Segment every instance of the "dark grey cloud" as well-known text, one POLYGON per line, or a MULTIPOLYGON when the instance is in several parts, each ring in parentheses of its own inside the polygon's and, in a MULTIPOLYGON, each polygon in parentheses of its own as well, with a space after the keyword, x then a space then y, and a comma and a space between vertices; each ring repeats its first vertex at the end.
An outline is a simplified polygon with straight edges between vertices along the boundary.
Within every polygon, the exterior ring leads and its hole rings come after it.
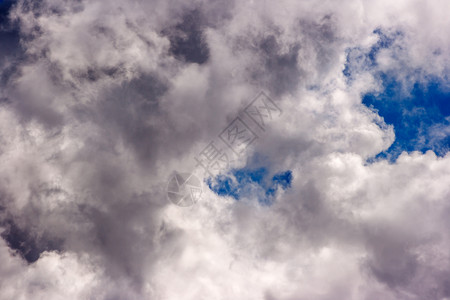
POLYGON ((203 64, 207 62, 210 54, 208 46, 204 35, 205 23, 202 13, 198 10, 193 10, 183 15, 182 21, 171 28, 163 30, 163 34, 167 35, 170 41, 170 47, 169 49, 170 53, 179 59, 191 63, 203 64))
POLYGON ((280 53, 281 51, 279 43, 276 38, 276 33, 264 35, 259 44, 262 54, 265 67, 263 74, 270 74, 266 84, 270 86, 274 94, 278 96, 282 94, 294 90, 301 78, 301 70, 299 70, 299 63, 298 59, 300 44, 288 45, 289 48, 286 53, 280 53))
POLYGON ((32 263, 38 260, 41 254, 46 251, 58 251, 62 250, 61 245, 61 241, 54 239, 48 239, 48 237, 42 236, 39 237, 33 236, 33 231, 29 232, 28 228, 24 229, 19 228, 12 220, 8 220, 1 223, 5 229, 1 235, 7 243, 10 248, 17 251, 28 263, 32 263))
POLYGON ((9 20, 9 14, 15 1, 3 1, 0 5, 0 65, 1 69, 0 76, 0 81, 3 85, 8 81, 12 74, 16 73, 18 65, 23 58, 24 50, 21 46, 20 41, 20 34, 18 24, 9 20))

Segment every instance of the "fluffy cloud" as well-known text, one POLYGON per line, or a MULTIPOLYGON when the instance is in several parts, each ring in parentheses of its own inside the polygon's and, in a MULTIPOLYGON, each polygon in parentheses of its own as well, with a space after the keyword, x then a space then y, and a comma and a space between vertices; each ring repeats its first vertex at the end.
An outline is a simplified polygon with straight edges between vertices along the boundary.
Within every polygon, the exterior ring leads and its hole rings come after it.
MULTIPOLYGON (((448 85, 450 40, 445 33, 450 21, 443 15, 450 9, 448 1, 353 1, 330 2, 296 1, 261 2, 193 1, 109 1, 19 0, 8 8, 8 24, 2 19, 0 39, 11 48, 0 45, 0 223, 3 229, 0 245, 0 299, 278 299, 450 299, 450 196, 450 155, 404 151, 394 162, 373 158, 396 141, 395 128, 362 102, 363 95, 383 91, 382 74, 389 74, 405 84, 407 92, 415 82, 426 82, 433 77, 448 85), (260 205, 257 193, 248 192, 238 201, 229 196, 219 196, 205 186, 200 202, 186 209, 171 204, 166 197, 167 180, 173 171, 190 172, 196 165, 194 157, 232 121, 261 89, 268 92, 283 112, 272 121, 264 132, 254 127, 259 139, 243 154, 236 158, 233 167, 248 169, 264 167, 270 175, 287 170, 292 170, 291 188, 277 190, 272 205, 260 205)), ((444 131, 436 124, 434 134, 444 131)))

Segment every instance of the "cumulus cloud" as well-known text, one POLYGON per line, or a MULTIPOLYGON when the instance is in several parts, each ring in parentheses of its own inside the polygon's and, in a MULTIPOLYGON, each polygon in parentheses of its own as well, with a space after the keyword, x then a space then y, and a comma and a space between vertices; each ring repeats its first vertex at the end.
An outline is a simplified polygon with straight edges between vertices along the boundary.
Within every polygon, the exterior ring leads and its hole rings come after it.
MULTIPOLYGON (((338 2, 284 1, 111 1, 20 0, 0 2, 0 224, 2 231, 0 242, 0 299, 264 299, 269 300, 318 299, 450 299, 450 156, 445 152, 405 151, 392 161, 376 156, 396 142, 397 129, 376 110, 363 104, 364 94, 383 92, 385 74, 401 82, 407 94, 415 83, 436 80, 448 87, 450 39, 446 31, 450 25, 445 13, 450 9, 448 1, 342 1, 338 2), (259 137, 221 173, 234 180, 235 170, 264 169, 269 179, 288 170, 292 176, 289 187, 275 189, 269 206, 260 204, 261 186, 249 183, 241 197, 217 193, 205 183, 201 199, 191 207, 173 206, 166 196, 167 181, 174 171, 191 172, 196 166, 195 156, 211 141, 220 141, 219 133, 239 115, 259 137), (283 112, 262 130, 242 113, 246 106, 263 89, 283 112)), ((431 138, 448 136, 447 123, 430 125, 431 138)))

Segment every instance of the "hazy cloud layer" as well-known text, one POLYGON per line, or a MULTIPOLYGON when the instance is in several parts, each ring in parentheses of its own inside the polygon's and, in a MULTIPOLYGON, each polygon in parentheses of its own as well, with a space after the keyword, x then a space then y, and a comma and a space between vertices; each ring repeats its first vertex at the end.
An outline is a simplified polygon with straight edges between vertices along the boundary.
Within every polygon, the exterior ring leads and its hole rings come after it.
MULTIPOLYGON (((403 153, 394 161, 372 159, 395 141, 394 127, 361 102, 364 94, 383 92, 381 73, 397 78, 407 94, 418 81, 425 84, 433 78, 448 88, 450 41, 450 1, 266 1, 141 1, 113 1, 20 0, 0 3, 0 229, 0 299, 263 299, 268 300, 321 299, 450 299, 450 154, 436 155, 433 151, 403 153), (205 186, 203 198, 189 209, 173 205, 166 199, 166 183, 173 170, 188 172, 195 166, 194 157, 227 126, 261 89, 268 93, 283 112, 232 166, 247 169, 264 167, 271 176, 286 169, 292 172, 291 188, 277 190, 271 205, 260 205, 256 192, 237 201, 233 197, 219 196, 205 186)), ((448 128, 433 127, 442 134, 448 135, 448 128)))

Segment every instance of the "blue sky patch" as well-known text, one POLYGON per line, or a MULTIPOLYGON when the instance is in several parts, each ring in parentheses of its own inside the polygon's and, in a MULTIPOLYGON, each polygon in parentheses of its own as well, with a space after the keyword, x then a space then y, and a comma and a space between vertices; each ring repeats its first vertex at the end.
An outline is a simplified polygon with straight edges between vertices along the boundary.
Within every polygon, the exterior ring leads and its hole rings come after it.
MULTIPOLYGON (((377 69, 377 56, 382 49, 397 47, 402 47, 396 41, 404 35, 400 32, 379 29, 372 31, 378 38, 377 42, 368 49, 357 47, 347 49, 347 59, 343 73, 350 84, 358 73, 370 72, 381 82, 382 88, 381 92, 371 92, 363 95, 362 103, 377 112, 387 124, 393 125, 396 138, 390 148, 368 161, 387 159, 394 162, 403 151, 418 151, 425 152, 432 149, 437 155, 442 156, 450 149, 450 88, 448 79, 428 78, 426 82, 418 82, 408 83, 408 86, 393 73, 389 72, 382 72, 377 69)), ((393 58, 402 51, 392 51, 393 58)))
POLYGON ((380 78, 383 84, 383 91, 379 93, 372 93, 366 94, 363 98, 362 103, 375 111, 384 118, 385 122, 394 126, 396 138, 394 142, 388 150, 378 155, 379 158, 387 158, 392 161, 396 159, 402 151, 418 151, 425 152, 432 149, 437 155, 442 156, 446 154, 450 147, 450 90, 448 85, 437 79, 433 79, 426 83, 415 82, 409 91, 405 91, 404 85, 395 78, 385 74, 381 74, 380 78))
POLYGON ((293 178, 291 170, 289 170, 277 173, 271 177, 267 169, 265 168, 250 169, 246 168, 232 170, 230 176, 220 175, 213 178, 208 178, 206 182, 210 189, 218 195, 221 196, 229 196, 235 199, 235 200, 256 195, 260 203, 263 204, 270 205, 278 189, 280 188, 284 190, 290 187, 293 178))

